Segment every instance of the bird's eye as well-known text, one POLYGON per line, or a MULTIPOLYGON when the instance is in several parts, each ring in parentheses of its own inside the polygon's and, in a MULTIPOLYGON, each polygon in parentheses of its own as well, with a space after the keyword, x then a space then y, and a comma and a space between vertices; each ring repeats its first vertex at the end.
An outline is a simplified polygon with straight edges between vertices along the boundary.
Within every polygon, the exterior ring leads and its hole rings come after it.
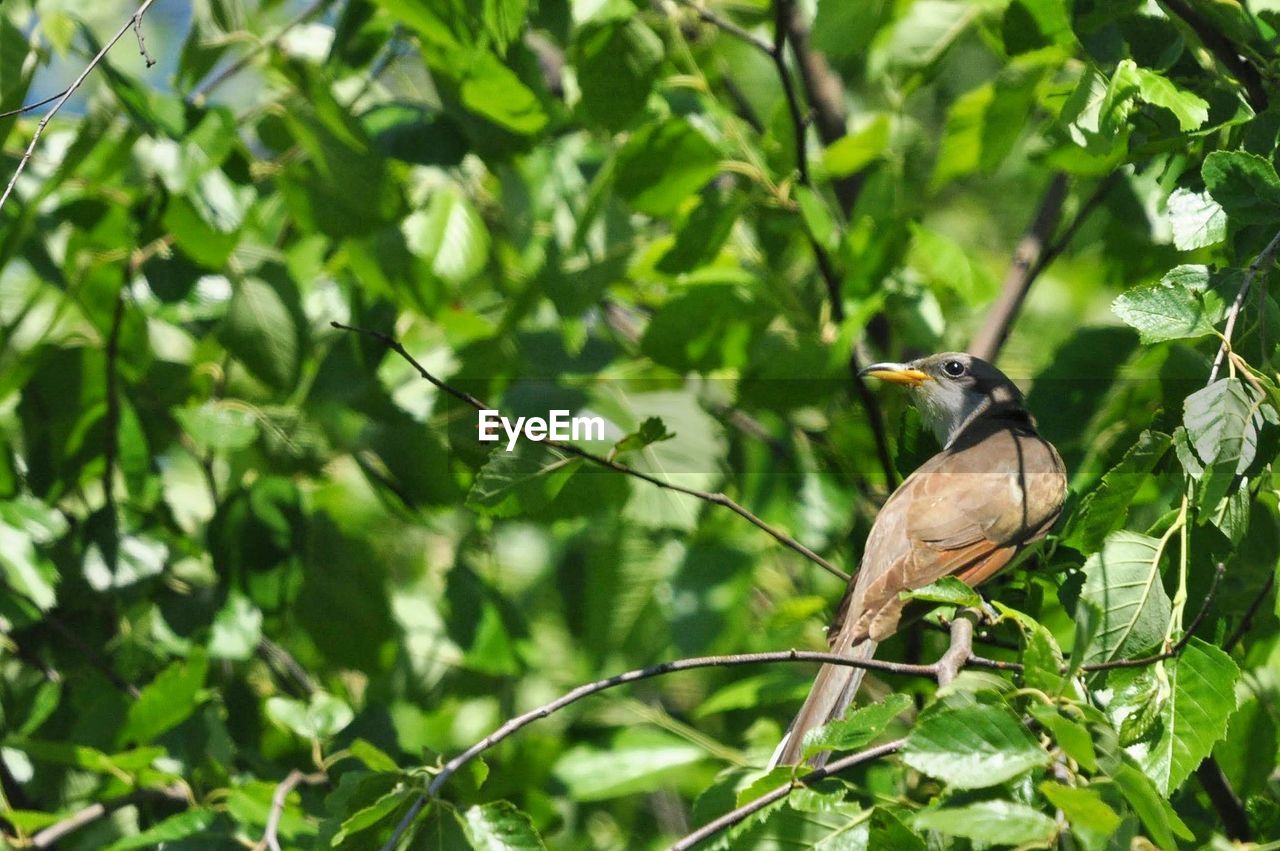
POLYGON ((957 360, 948 360, 943 362, 942 367, 943 372, 948 376, 954 378, 958 378, 965 374, 965 367, 963 363, 957 360))

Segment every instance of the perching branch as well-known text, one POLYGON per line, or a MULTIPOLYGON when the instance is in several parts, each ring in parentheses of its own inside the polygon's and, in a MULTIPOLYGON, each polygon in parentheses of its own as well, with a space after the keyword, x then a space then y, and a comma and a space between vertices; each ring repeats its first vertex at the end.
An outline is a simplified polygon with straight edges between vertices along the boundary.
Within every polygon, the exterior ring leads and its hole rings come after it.
MULTIPOLYGON (((875 659, 853 659, 837 653, 797 650, 688 658, 633 670, 581 685, 554 700, 507 721, 492 733, 448 761, 406 813, 382 849, 391 851, 419 813, 429 798, 437 796, 449 778, 473 759, 525 727, 587 697, 615 687, 675 672, 711 667, 732 667, 756 664, 802 662, 830 664, 900 675, 930 677, 943 684, 954 678, 955 672, 971 661, 983 662, 970 655, 973 625, 979 613, 967 611, 959 614, 953 623, 951 648, 935 663, 926 665, 892 662, 875 659)), ((841 762, 837 761, 826 766, 828 773, 841 762)))
POLYGON ((796 777, 746 804, 720 816, 681 839, 670 847, 670 851, 686 851, 718 833, 732 827, 769 805, 788 796, 792 791, 803 786, 809 786, 852 767, 896 752, 904 746, 906 739, 900 738, 833 761, 800 777, 796 777))
MULTIPOLYGON (((712 504, 723 506, 768 534, 781 544, 803 556, 846 583, 850 577, 842 570, 787 534, 767 523, 752 512, 723 493, 698 490, 669 482, 612 459, 592 453, 573 444, 548 438, 534 441, 555 448, 594 464, 641 480, 660 488, 693 497, 712 504)), ((438 389, 479 411, 492 409, 471 394, 447 384, 430 373, 394 338, 382 332, 350 326, 334 321, 330 325, 337 329, 350 331, 377 339, 411 365, 419 375, 438 389)))
POLYGON ((299 784, 318 785, 328 781, 328 776, 321 772, 308 774, 296 769, 290 772, 276 788, 273 794, 271 805, 262 840, 254 846, 254 851, 261 851, 265 848, 271 851, 281 851, 278 835, 279 825, 289 795, 299 784))
POLYGON ((103 46, 81 73, 63 93, 56 103, 37 125, 30 142, 0 198, 0 210, 12 193, 17 181, 29 162, 49 122, 65 105, 72 95, 102 61, 110 49, 132 28, 138 33, 140 45, 141 41, 140 25, 143 17, 155 0, 145 0, 141 4, 120 29, 103 46))

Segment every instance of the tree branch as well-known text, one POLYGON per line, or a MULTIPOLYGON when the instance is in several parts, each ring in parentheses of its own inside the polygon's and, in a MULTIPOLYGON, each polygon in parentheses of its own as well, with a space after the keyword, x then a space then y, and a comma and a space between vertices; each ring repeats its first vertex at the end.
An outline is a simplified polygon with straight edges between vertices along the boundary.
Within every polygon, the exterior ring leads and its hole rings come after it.
POLYGON ((68 817, 37 832, 30 840, 30 848, 53 848, 63 838, 120 808, 140 801, 159 796, 189 804, 190 798, 186 789, 180 786, 172 786, 163 789, 151 790, 140 790, 129 795, 106 802, 96 802, 80 810, 68 817))
POLYGON ((973 656, 972 649, 975 626, 982 614, 972 609, 965 609, 957 613, 950 625, 951 643, 947 651, 934 664, 938 685, 943 686, 950 684, 973 656))
MULTIPOLYGON (((548 438, 534 441, 560 450, 594 464, 644 481, 659 488, 693 497, 712 504, 723 506, 771 536, 782 545, 800 554, 833 575, 847 582, 850 577, 842 570, 787 534, 769 524, 723 493, 703 491, 671 483, 612 459, 589 452, 572 444, 548 438)), ((438 389, 478 410, 493 410, 474 396, 442 381, 430 373, 394 338, 381 332, 347 325, 334 321, 331 326, 341 330, 350 331, 377 339, 405 360, 426 380, 438 389)))
POLYGON ((1016 247, 1011 265, 1004 278, 1000 294, 988 313, 986 321, 969 346, 969 352, 989 361, 995 360, 1006 339, 1032 285, 1049 265, 1061 255, 1082 225, 1095 210, 1119 178, 1119 172, 1112 172, 1100 182, 1056 240, 1049 241, 1056 229, 1067 194, 1067 177, 1063 174, 1055 174, 1046 190, 1032 222, 1016 247))
POLYGON ((773 803, 786 797, 794 790, 803 786, 809 786, 852 767, 896 752, 904 746, 906 739, 900 738, 833 761, 800 777, 794 778, 746 804, 715 819, 689 834, 670 847, 670 851, 686 851, 716 834, 737 824, 773 803))
POLYGON ((12 193, 17 181, 29 162, 49 122, 65 105, 72 95, 102 61, 110 49, 131 29, 137 29, 140 25, 143 17, 155 0, 144 0, 120 29, 103 46, 81 73, 63 93, 52 108, 41 119, 37 125, 30 142, 19 162, 17 168, 0 196, 0 210, 12 193))
POLYGON ((727 34, 747 44, 766 55, 772 56, 774 48, 768 42, 735 23, 716 14, 706 7, 691 0, 676 0, 677 4, 693 11, 700 19, 727 34))
POLYGON ((269 814, 262 839, 254 847, 254 851, 265 849, 272 851, 281 851, 278 835, 279 825, 289 794, 300 784, 319 785, 328 781, 327 775, 321 772, 308 774, 294 768, 278 785, 274 791, 269 814))

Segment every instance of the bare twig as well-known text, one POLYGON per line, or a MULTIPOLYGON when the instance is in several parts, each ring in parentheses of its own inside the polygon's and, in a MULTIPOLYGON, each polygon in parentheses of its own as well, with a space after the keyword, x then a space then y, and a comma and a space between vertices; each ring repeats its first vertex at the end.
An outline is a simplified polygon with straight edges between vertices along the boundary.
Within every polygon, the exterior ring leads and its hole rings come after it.
POLYGON ((7 185, 0 197, 0 210, 12 193, 17 181, 29 162, 49 122, 59 112, 74 93, 101 62, 111 48, 132 28, 139 26, 143 16, 156 0, 144 0, 130 18, 104 45, 41 120, 36 127, 31 140, 7 185))
POLYGON ((1262 587, 1246 611, 1240 622, 1223 645, 1223 651, 1230 653, 1248 632, 1254 618, 1269 594, 1274 584, 1275 578, 1274 571, 1268 575, 1262 587))
POLYGON ((786 797, 797 788, 809 786, 852 767, 896 752, 904 746, 906 739, 900 738, 833 761, 800 777, 796 777, 746 804, 720 816, 684 837, 670 847, 670 851, 684 851, 737 824, 773 803, 786 797))
POLYGON ((328 781, 327 775, 321 772, 308 774, 296 769, 290 772, 278 785, 273 793, 271 805, 262 840, 255 845, 255 851, 267 848, 273 851, 281 851, 278 835, 279 825, 289 795, 299 784, 318 785, 328 781))
MULTIPOLYGON (((833 575, 847 582, 850 577, 845 572, 787 534, 769 524, 723 493, 698 490, 669 482, 609 458, 589 452, 573 444, 547 438, 536 442, 555 448, 594 464, 639 479, 662 489, 690 496, 712 504, 723 506, 771 536, 782 545, 800 554, 833 575)), ((491 408, 471 394, 445 383, 430 373, 394 338, 381 332, 347 325, 335 321, 330 323, 332 327, 365 335, 377 339, 409 363, 419 375, 440 390, 478 410, 491 410, 491 408)))
POLYGON ((1004 279, 999 297, 990 309, 984 324, 969 346, 969 352, 988 361, 993 361, 1004 342, 1036 276, 1033 271, 1038 271, 1040 259, 1057 226, 1067 194, 1068 180, 1066 174, 1058 173, 1052 177, 1031 224, 1018 243, 1012 261, 1004 279))
POLYGON ((972 656, 972 648, 975 625, 981 616, 980 612, 970 609, 965 609, 957 613, 950 625, 951 643, 947 651, 934 664, 937 682, 941 687, 950 684, 972 656))
MULTIPOLYGON (((791 0, 774 0, 773 7, 775 22, 774 40, 769 54, 775 66, 776 72, 783 90, 793 129, 796 161, 799 182, 809 186, 810 180, 807 159, 807 146, 806 142, 807 122, 803 114, 786 58, 786 40, 789 29, 789 22, 793 14, 791 0)), ((843 308, 837 302, 832 305, 833 311, 843 308)))
POLYGON ((767 55, 772 55, 774 47, 766 41, 733 22, 716 14, 709 9, 693 0, 675 0, 678 4, 693 11, 705 22, 749 45, 767 55))
POLYGON ((58 92, 32 104, 26 105, 16 109, 0 113, 0 119, 11 117, 32 111, 57 100, 62 97, 67 93, 68 89, 64 89, 58 92))
POLYGON ((1221 767, 1213 757, 1209 756, 1204 759, 1197 768, 1196 776, 1218 815, 1228 838, 1240 842, 1246 842, 1252 840, 1252 832, 1247 813, 1242 802, 1231 786, 1221 767))
POLYGON ((37 832, 30 840, 30 848, 53 848, 63 838, 120 808, 140 801, 159 796, 190 804, 189 792, 182 786, 172 786, 163 789, 151 790, 141 790, 126 796, 105 802, 96 802, 80 810, 68 817, 37 832))
POLYGON ((1277 250, 1280 249, 1280 231, 1279 230, 1250 264, 1246 271, 1239 289, 1228 312, 1227 319, 1223 332, 1223 339, 1211 367, 1207 384, 1212 384, 1216 379, 1222 364, 1231 345, 1231 337, 1253 282, 1257 276, 1274 263, 1277 250))
MULTIPOLYGON (((114 530, 118 521, 115 494, 115 476, 119 451, 119 432, 120 410, 118 362, 119 340, 123 322, 125 303, 125 293, 128 286, 128 275, 117 291, 110 329, 106 342, 105 365, 106 400, 103 487, 109 523, 114 530)), ((112 560, 116 557, 113 551, 112 560)))
POLYGON ((141 27, 142 20, 142 16, 141 12, 136 12, 131 20, 132 26, 136 37, 140 53, 144 60, 147 68, 151 68, 156 64, 156 60, 149 52, 146 46, 145 41, 141 27))
POLYGON ((187 97, 188 101, 198 106, 203 104, 209 94, 248 66, 258 54, 277 43, 289 31, 323 11, 333 0, 315 0, 282 26, 272 35, 260 41, 233 62, 206 80, 190 92, 187 97))

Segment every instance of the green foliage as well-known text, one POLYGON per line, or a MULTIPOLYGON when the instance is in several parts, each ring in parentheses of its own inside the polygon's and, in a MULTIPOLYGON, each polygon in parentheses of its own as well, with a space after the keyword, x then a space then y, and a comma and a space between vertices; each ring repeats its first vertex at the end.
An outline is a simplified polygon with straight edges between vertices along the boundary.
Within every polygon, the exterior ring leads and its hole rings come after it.
MULTIPOLYGON (((767 794, 775 799, 706 843, 725 848, 1209 847, 1277 836, 1277 608, 1270 589, 1280 552, 1274 461, 1280 452, 1279 310, 1269 285, 1280 222, 1277 14, 1263 4, 926 0, 785 4, 797 30, 781 43, 773 3, 514 0, 373 0, 249 3, 154 4, 24 153, 46 109, 0 118, 4 183, 21 168, 0 218, 0 844, 80 849, 268 847, 380 849, 397 836, 402 849, 657 848, 767 794), (505 723, 591 681, 682 657, 820 648, 842 585, 767 528, 852 574, 885 489, 937 449, 900 394, 876 391, 877 413, 849 385, 851 350, 889 360, 969 347, 1006 278, 1037 272, 998 358, 1067 462, 1072 494, 1052 534, 982 592, 999 618, 977 628, 974 664, 943 689, 925 679, 874 671, 850 714, 810 735, 807 751, 849 753, 903 739, 901 748, 817 781, 790 767, 762 771, 814 672, 803 664, 708 666, 631 682, 537 717, 459 767, 447 762, 505 723), (605 433, 571 442, 605 463, 535 441, 479 441, 475 408, 430 382, 380 338, 334 328, 332 321, 393 336, 426 371, 515 421, 560 410, 601 419, 605 433), (1243 804, 1233 813, 1211 782, 1220 775, 1243 804), (1047 266, 1024 254, 1031 242, 1051 248, 1047 266)), ((35 0, 0 10, 0 112, 56 94, 137 7, 35 0)), ((983 604, 951 577, 914 591, 904 636, 881 643, 878 659, 928 663, 948 647, 929 610, 983 604)))

